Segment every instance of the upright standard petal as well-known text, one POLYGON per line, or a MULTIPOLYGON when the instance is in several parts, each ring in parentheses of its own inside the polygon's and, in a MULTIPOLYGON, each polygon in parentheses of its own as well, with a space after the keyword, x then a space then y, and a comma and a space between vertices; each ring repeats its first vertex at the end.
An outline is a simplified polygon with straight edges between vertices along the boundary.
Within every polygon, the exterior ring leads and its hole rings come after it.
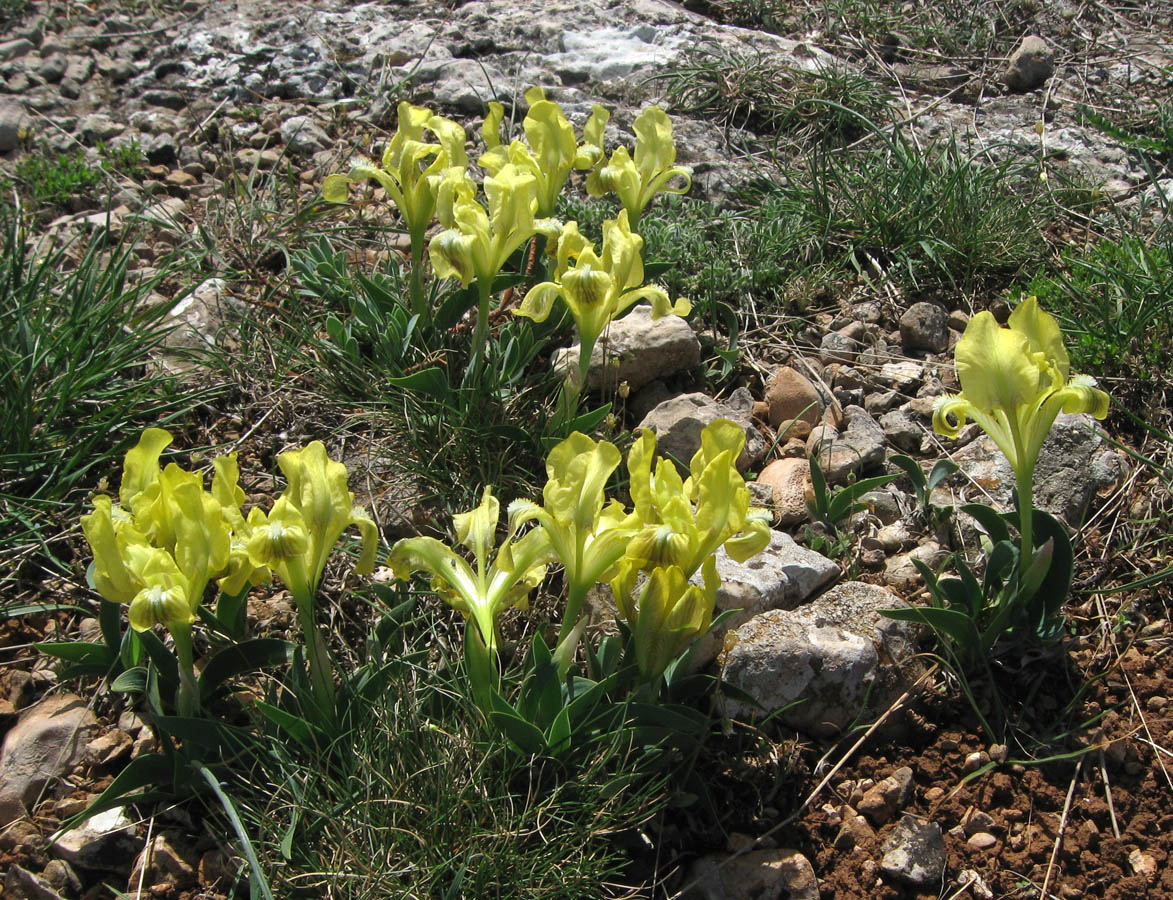
POLYGON ((1069 358, 1064 345, 1061 329, 1055 318, 1040 309, 1036 297, 1030 296, 1018 305, 1011 314, 1007 323, 1010 330, 1023 334, 1027 338, 1032 356, 1057 370, 1059 382, 1066 382, 1070 372, 1069 358))
POLYGON ((165 430, 157 428, 147 428, 142 434, 136 446, 127 452, 124 457, 123 472, 119 493, 120 504, 127 510, 133 510, 137 499, 158 481, 160 473, 159 459, 163 451, 172 441, 172 435, 165 430))
POLYGON ((500 516, 500 502, 493 496, 491 486, 484 489, 481 504, 474 509, 452 516, 458 542, 472 551, 477 561, 479 571, 484 572, 487 566, 489 554, 496 543, 496 530, 500 516))
POLYGON ((1021 332, 1000 327, 991 312, 983 311, 972 318, 956 348, 955 355, 963 396, 978 409, 987 412, 996 408, 1010 410, 1030 401, 1037 395, 1039 388, 1039 367, 1031 360, 1028 337, 1021 332))

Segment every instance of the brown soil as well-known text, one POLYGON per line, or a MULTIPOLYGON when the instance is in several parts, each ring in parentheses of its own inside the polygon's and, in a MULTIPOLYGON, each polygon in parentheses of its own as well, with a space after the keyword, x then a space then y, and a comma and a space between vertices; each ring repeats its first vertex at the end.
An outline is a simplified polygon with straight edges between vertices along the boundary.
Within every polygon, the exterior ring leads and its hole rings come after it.
MULTIPOLYGON (((884 738, 872 738, 852 753, 853 736, 822 753, 794 735, 772 741, 758 734, 751 748, 730 761, 711 785, 723 831, 710 831, 708 852, 777 846, 798 848, 813 864, 823 899, 876 898, 883 900, 929 900, 941 897, 1173 898, 1173 869, 1168 864, 1173 845, 1173 721, 1166 673, 1170 634, 1167 621, 1157 621, 1138 634, 1121 654, 1109 640, 1101 651, 1073 649, 1029 664, 1001 689, 1009 717, 1018 723, 1017 739, 1036 751, 1004 751, 985 738, 969 704, 950 696, 940 680, 893 718, 901 720, 884 738), (938 824, 945 836, 947 864, 942 881, 919 889, 896 883, 881 874, 882 845, 903 813, 938 824), (836 847, 842 820, 864 790, 905 765, 914 771, 913 800, 870 834, 859 835, 853 847, 836 847), (795 822, 787 818, 845 756, 846 761, 795 822), (969 843, 975 831, 991 836, 969 843), (1013 697, 1014 682, 1026 696, 1013 697), (1085 677, 1091 686, 1079 691, 1085 677)), ((672 887, 686 887, 687 879, 680 875, 672 887)))

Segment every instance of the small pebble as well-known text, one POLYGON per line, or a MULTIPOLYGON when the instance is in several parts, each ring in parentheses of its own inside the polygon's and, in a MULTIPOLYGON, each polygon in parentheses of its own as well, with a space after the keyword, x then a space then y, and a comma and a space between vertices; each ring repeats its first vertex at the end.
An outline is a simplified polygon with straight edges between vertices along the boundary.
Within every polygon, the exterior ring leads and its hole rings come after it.
POLYGON ((963 771, 967 774, 974 772, 991 761, 990 755, 984 751, 977 751, 967 755, 963 764, 963 771))
POLYGON ((1128 860, 1132 869, 1135 874, 1143 877, 1150 878, 1157 873, 1157 864, 1155 858, 1151 855, 1136 849, 1129 854, 1128 860))
POLYGON ((986 850, 994 847, 997 843, 997 838, 993 835, 987 832, 975 832, 967 841, 967 845, 972 848, 978 850, 986 850))
POLYGON ((988 832, 995 824, 994 819, 988 814, 979 810, 974 810, 965 818, 964 825, 964 832, 971 837, 980 832, 988 832))

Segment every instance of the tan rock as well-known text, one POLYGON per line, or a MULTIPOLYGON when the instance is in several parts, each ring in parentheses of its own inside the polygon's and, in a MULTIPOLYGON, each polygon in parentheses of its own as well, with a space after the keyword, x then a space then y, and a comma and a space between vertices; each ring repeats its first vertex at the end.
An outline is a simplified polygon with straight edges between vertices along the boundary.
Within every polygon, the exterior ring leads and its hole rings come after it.
POLYGON ((775 518, 779 525, 793 525, 804 521, 808 517, 807 500, 807 492, 810 486, 810 463, 804 458, 788 458, 775 460, 768 464, 758 476, 758 482, 770 486, 773 493, 773 503, 775 518))
POLYGON ((809 860, 795 849, 767 849, 754 851, 733 857, 712 855, 703 857, 694 864, 689 880, 694 884, 685 897, 692 900, 747 900, 768 897, 788 897, 794 900, 819 900, 820 894, 817 877, 809 860))
MULTIPOLYGON (((19 802, 27 808, 33 805, 47 784, 73 771, 84 760, 86 744, 97 730, 97 719, 81 697, 67 694, 53 696, 25 710, 17 723, 6 735, 0 753, 0 794, 19 802)), ((9 805, 2 825, 7 823, 16 806, 9 805)))
POLYGON ((987 850, 993 848, 998 842, 995 836, 987 832, 975 832, 967 841, 967 845, 972 848, 978 850, 987 850))
POLYGON ((145 873, 147 883, 167 883, 180 887, 184 887, 196 882, 199 860, 196 854, 174 842, 164 834, 156 835, 150 845, 144 849, 136 860, 128 882, 132 886, 138 883, 140 876, 145 873))
POLYGON ((779 368, 770 380, 765 393, 765 400, 769 407, 769 420, 771 425, 776 428, 786 420, 801 419, 813 426, 819 422, 823 412, 823 404, 819 394, 814 385, 804 376, 793 368, 785 366, 779 368))

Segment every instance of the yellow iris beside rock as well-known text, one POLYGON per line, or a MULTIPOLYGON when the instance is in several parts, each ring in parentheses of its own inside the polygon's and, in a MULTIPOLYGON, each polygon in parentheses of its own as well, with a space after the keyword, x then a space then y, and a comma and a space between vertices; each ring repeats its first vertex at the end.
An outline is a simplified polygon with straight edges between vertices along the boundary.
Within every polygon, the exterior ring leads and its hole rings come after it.
POLYGON ((1024 556, 1031 553, 1031 521, 1033 474, 1041 448, 1058 413, 1089 413, 1101 420, 1107 415, 1110 400, 1090 376, 1072 375, 1058 322, 1039 308, 1036 297, 1028 297, 1011 313, 1006 327, 1000 327, 992 313, 983 310, 971 319, 955 351, 961 394, 940 396, 934 405, 933 424, 936 432, 956 438, 968 418, 978 423, 1006 457, 1016 474, 1024 556))

